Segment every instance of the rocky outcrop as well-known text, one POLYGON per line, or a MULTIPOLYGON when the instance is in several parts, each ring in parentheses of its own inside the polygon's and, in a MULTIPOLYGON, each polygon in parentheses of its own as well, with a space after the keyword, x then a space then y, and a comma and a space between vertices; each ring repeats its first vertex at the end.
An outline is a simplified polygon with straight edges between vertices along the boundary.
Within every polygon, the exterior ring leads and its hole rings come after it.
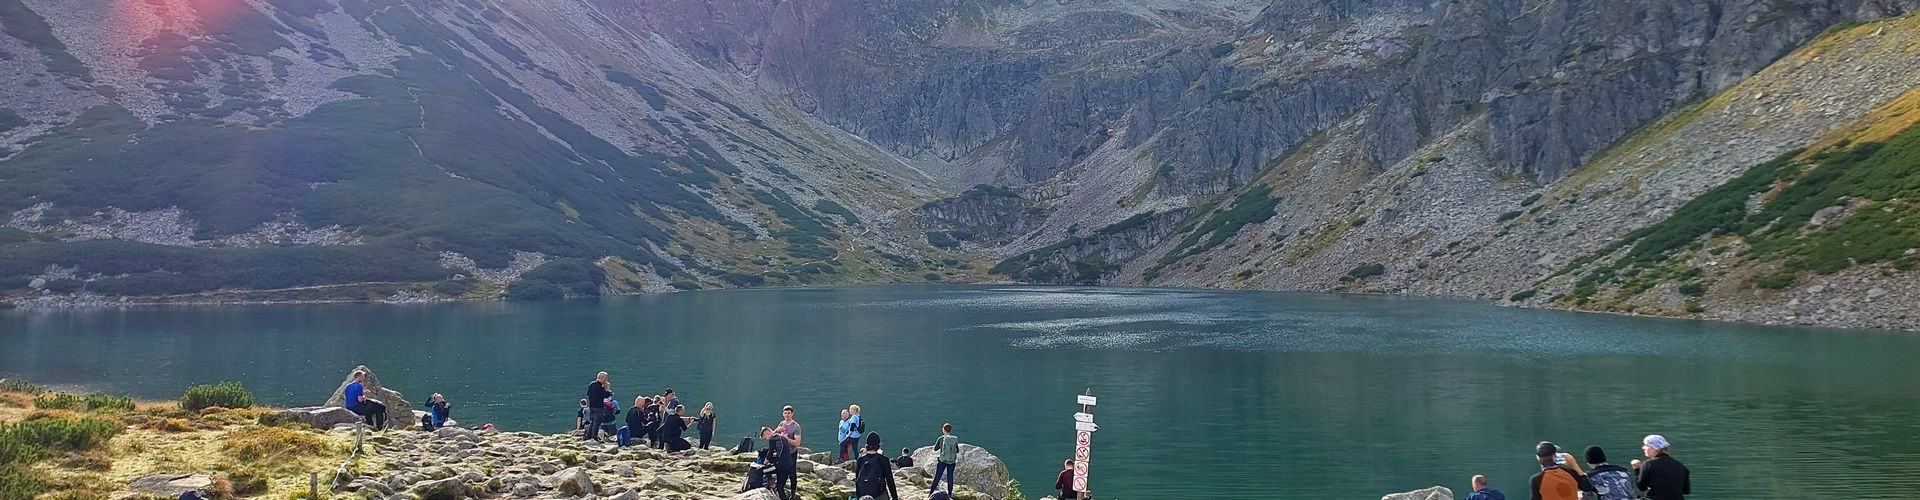
POLYGON ((213 485, 215 481, 212 477, 201 474, 160 474, 140 477, 130 482, 129 489, 138 492, 169 497, 177 497, 187 491, 204 491, 213 485))
POLYGON ((1402 493, 1390 494, 1383 496, 1381 500, 1454 500, 1454 494, 1450 489, 1440 486, 1435 486, 1430 488, 1402 493))
POLYGON ((315 429, 330 429, 339 424, 349 424, 362 421, 362 417, 340 406, 308 406, 283 409, 275 415, 282 421, 296 421, 304 423, 315 429))
MULTIPOLYGON (((527 432, 471 431, 460 429, 442 429, 434 432, 394 431, 369 440, 376 454, 388 458, 379 469, 341 472, 334 482, 336 493, 374 498, 395 498, 402 493, 421 498, 678 498, 694 500, 771 500, 771 493, 763 489, 742 492, 745 471, 755 454, 732 454, 721 448, 668 453, 645 447, 621 447, 583 441, 578 434, 545 435, 527 432)), ((958 489, 961 498, 1003 500, 1012 495, 1005 466, 983 449, 963 444, 958 489)), ((830 467, 803 460, 799 486, 802 498, 850 498, 853 491, 849 466, 830 467)), ((931 468, 914 467, 894 471, 904 500, 925 500, 931 468)))
MULTIPOLYGON (((1011 487, 1011 476, 1009 471, 1000 460, 985 449, 970 444, 962 443, 959 447, 956 464, 956 488, 963 486, 985 494, 992 498, 998 499, 1007 497, 1011 487)), ((939 455, 933 447, 927 446, 914 450, 913 454, 915 466, 910 469, 930 479, 939 455)))
POLYGON ((366 396, 370 399, 377 399, 387 407, 387 426, 395 428, 404 428, 416 422, 412 408, 403 395, 398 391, 382 386, 373 371, 362 364, 348 373, 345 379, 323 406, 344 407, 344 391, 347 385, 353 383, 352 372, 359 371, 367 374, 363 383, 366 396))

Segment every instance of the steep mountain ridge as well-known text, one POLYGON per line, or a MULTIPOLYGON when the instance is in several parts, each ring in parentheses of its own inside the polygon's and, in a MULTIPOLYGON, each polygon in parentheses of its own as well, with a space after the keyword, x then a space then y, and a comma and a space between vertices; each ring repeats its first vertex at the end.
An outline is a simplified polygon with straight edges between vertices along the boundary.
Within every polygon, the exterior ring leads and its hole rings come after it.
MULTIPOLYGON (((1381 292, 1508 299, 1517 304, 1753 321, 1920 329, 1885 303, 1911 302, 1901 257, 1797 274, 1795 286, 1878 291, 1878 306, 1824 306, 1784 317, 1768 311, 1795 298, 1742 284, 1789 264, 1760 255, 1696 272, 1663 264, 1620 277, 1619 256, 1631 253, 1675 211, 1791 149, 1807 147, 1794 172, 1771 178, 1786 190, 1859 143, 1896 152, 1915 77, 1918 0, 1387 0, 1160 1, 577 0, 561 2, 369 0, 158 0, 92 6, 39 0, 0 0, 0 81, 15 93, 0 110, 0 206, 13 214, 0 233, 0 287, 28 305, 159 295, 167 300, 358 299, 581 295, 714 287, 1009 278, 1032 282, 1381 292)), ((1903 195, 1864 192, 1827 217, 1851 220, 1865 208, 1904 210, 1903 195)), ((1904 215, 1871 228, 1903 242, 1904 215)), ((1814 247, 1842 232, 1812 231, 1799 238, 1814 247)), ((1699 251, 1727 246, 1725 235, 1709 235, 1699 251)))

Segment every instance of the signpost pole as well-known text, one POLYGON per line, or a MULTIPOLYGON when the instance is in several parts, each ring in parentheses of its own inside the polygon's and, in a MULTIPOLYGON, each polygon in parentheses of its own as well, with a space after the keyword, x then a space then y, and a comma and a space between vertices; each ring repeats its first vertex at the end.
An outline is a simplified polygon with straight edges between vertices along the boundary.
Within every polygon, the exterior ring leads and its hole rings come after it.
POLYGON ((1074 474, 1072 486, 1082 500, 1089 500, 1093 498, 1088 488, 1088 479, 1090 463, 1090 442, 1092 433, 1097 430, 1092 413, 1092 408, 1097 401, 1091 394, 1089 387, 1083 395, 1077 396, 1076 403, 1080 405, 1081 411, 1075 415, 1076 440, 1074 474))

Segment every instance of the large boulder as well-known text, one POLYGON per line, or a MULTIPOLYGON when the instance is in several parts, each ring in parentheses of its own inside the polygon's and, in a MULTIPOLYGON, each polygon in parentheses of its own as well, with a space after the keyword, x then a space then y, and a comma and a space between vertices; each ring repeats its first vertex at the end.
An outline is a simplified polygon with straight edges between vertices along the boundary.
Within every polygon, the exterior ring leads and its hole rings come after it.
POLYGON ((216 482, 212 477, 201 474, 157 474, 138 478, 129 483, 129 489, 136 492, 148 493, 166 497, 177 497, 187 491, 207 491, 216 482))
POLYGON ((1435 486, 1430 488, 1402 493, 1389 494, 1382 497, 1382 500, 1453 500, 1454 496, 1450 489, 1440 486, 1435 486))
MULTIPOLYGON (((1009 470, 1002 461, 982 448, 961 442, 956 464, 956 486, 968 486, 994 500, 1003 500, 1009 496, 1009 487, 1012 480, 1009 470)), ((912 454, 916 468, 920 468, 929 473, 933 472, 938 456, 937 450, 930 446, 918 448, 912 454)), ((946 484, 944 478, 940 484, 946 484)))
POLYGON ((450 477, 443 479, 423 482, 415 484, 408 491, 424 500, 458 500, 469 496, 470 488, 460 477, 450 477))
POLYGON ((363 383, 368 398, 376 399, 387 406, 387 425, 391 428, 405 428, 417 422, 410 405, 400 392, 381 385, 373 371, 367 367, 362 365, 348 372, 344 380, 327 401, 324 406, 344 407, 344 390, 352 381, 352 371, 364 371, 367 377, 363 383))
POLYGON ((572 467, 554 474, 548 481, 554 489, 565 495, 572 496, 590 495, 599 492, 597 488, 586 471, 581 467, 572 467))
POLYGON ((329 429, 339 424, 350 424, 361 420, 360 416, 340 406, 309 406, 284 409, 277 413, 277 417, 282 421, 297 421, 305 423, 316 429, 329 429))

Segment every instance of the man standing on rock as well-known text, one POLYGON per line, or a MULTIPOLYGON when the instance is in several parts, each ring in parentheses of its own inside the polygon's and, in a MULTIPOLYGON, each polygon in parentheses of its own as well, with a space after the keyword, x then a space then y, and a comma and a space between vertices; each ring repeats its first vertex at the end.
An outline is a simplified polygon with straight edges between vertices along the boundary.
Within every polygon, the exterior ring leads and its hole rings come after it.
POLYGON ((387 408, 382 402, 367 397, 363 383, 366 377, 366 372, 355 370, 351 376, 353 381, 346 386, 343 392, 343 399, 345 407, 350 411, 360 416, 377 431, 384 429, 387 408))
POLYGON ((586 440, 599 441, 599 432, 602 422, 608 420, 608 412, 606 400, 614 395, 610 389, 609 377, 607 372, 602 371, 597 374, 595 380, 588 385, 587 396, 590 420, 587 424, 584 436, 586 440))
POLYGON ((952 434, 952 424, 943 422, 942 429, 943 434, 936 441, 934 447, 938 454, 935 466, 935 471, 929 493, 937 491, 939 482, 943 475, 947 481, 947 491, 950 495, 954 488, 959 439, 952 434))

